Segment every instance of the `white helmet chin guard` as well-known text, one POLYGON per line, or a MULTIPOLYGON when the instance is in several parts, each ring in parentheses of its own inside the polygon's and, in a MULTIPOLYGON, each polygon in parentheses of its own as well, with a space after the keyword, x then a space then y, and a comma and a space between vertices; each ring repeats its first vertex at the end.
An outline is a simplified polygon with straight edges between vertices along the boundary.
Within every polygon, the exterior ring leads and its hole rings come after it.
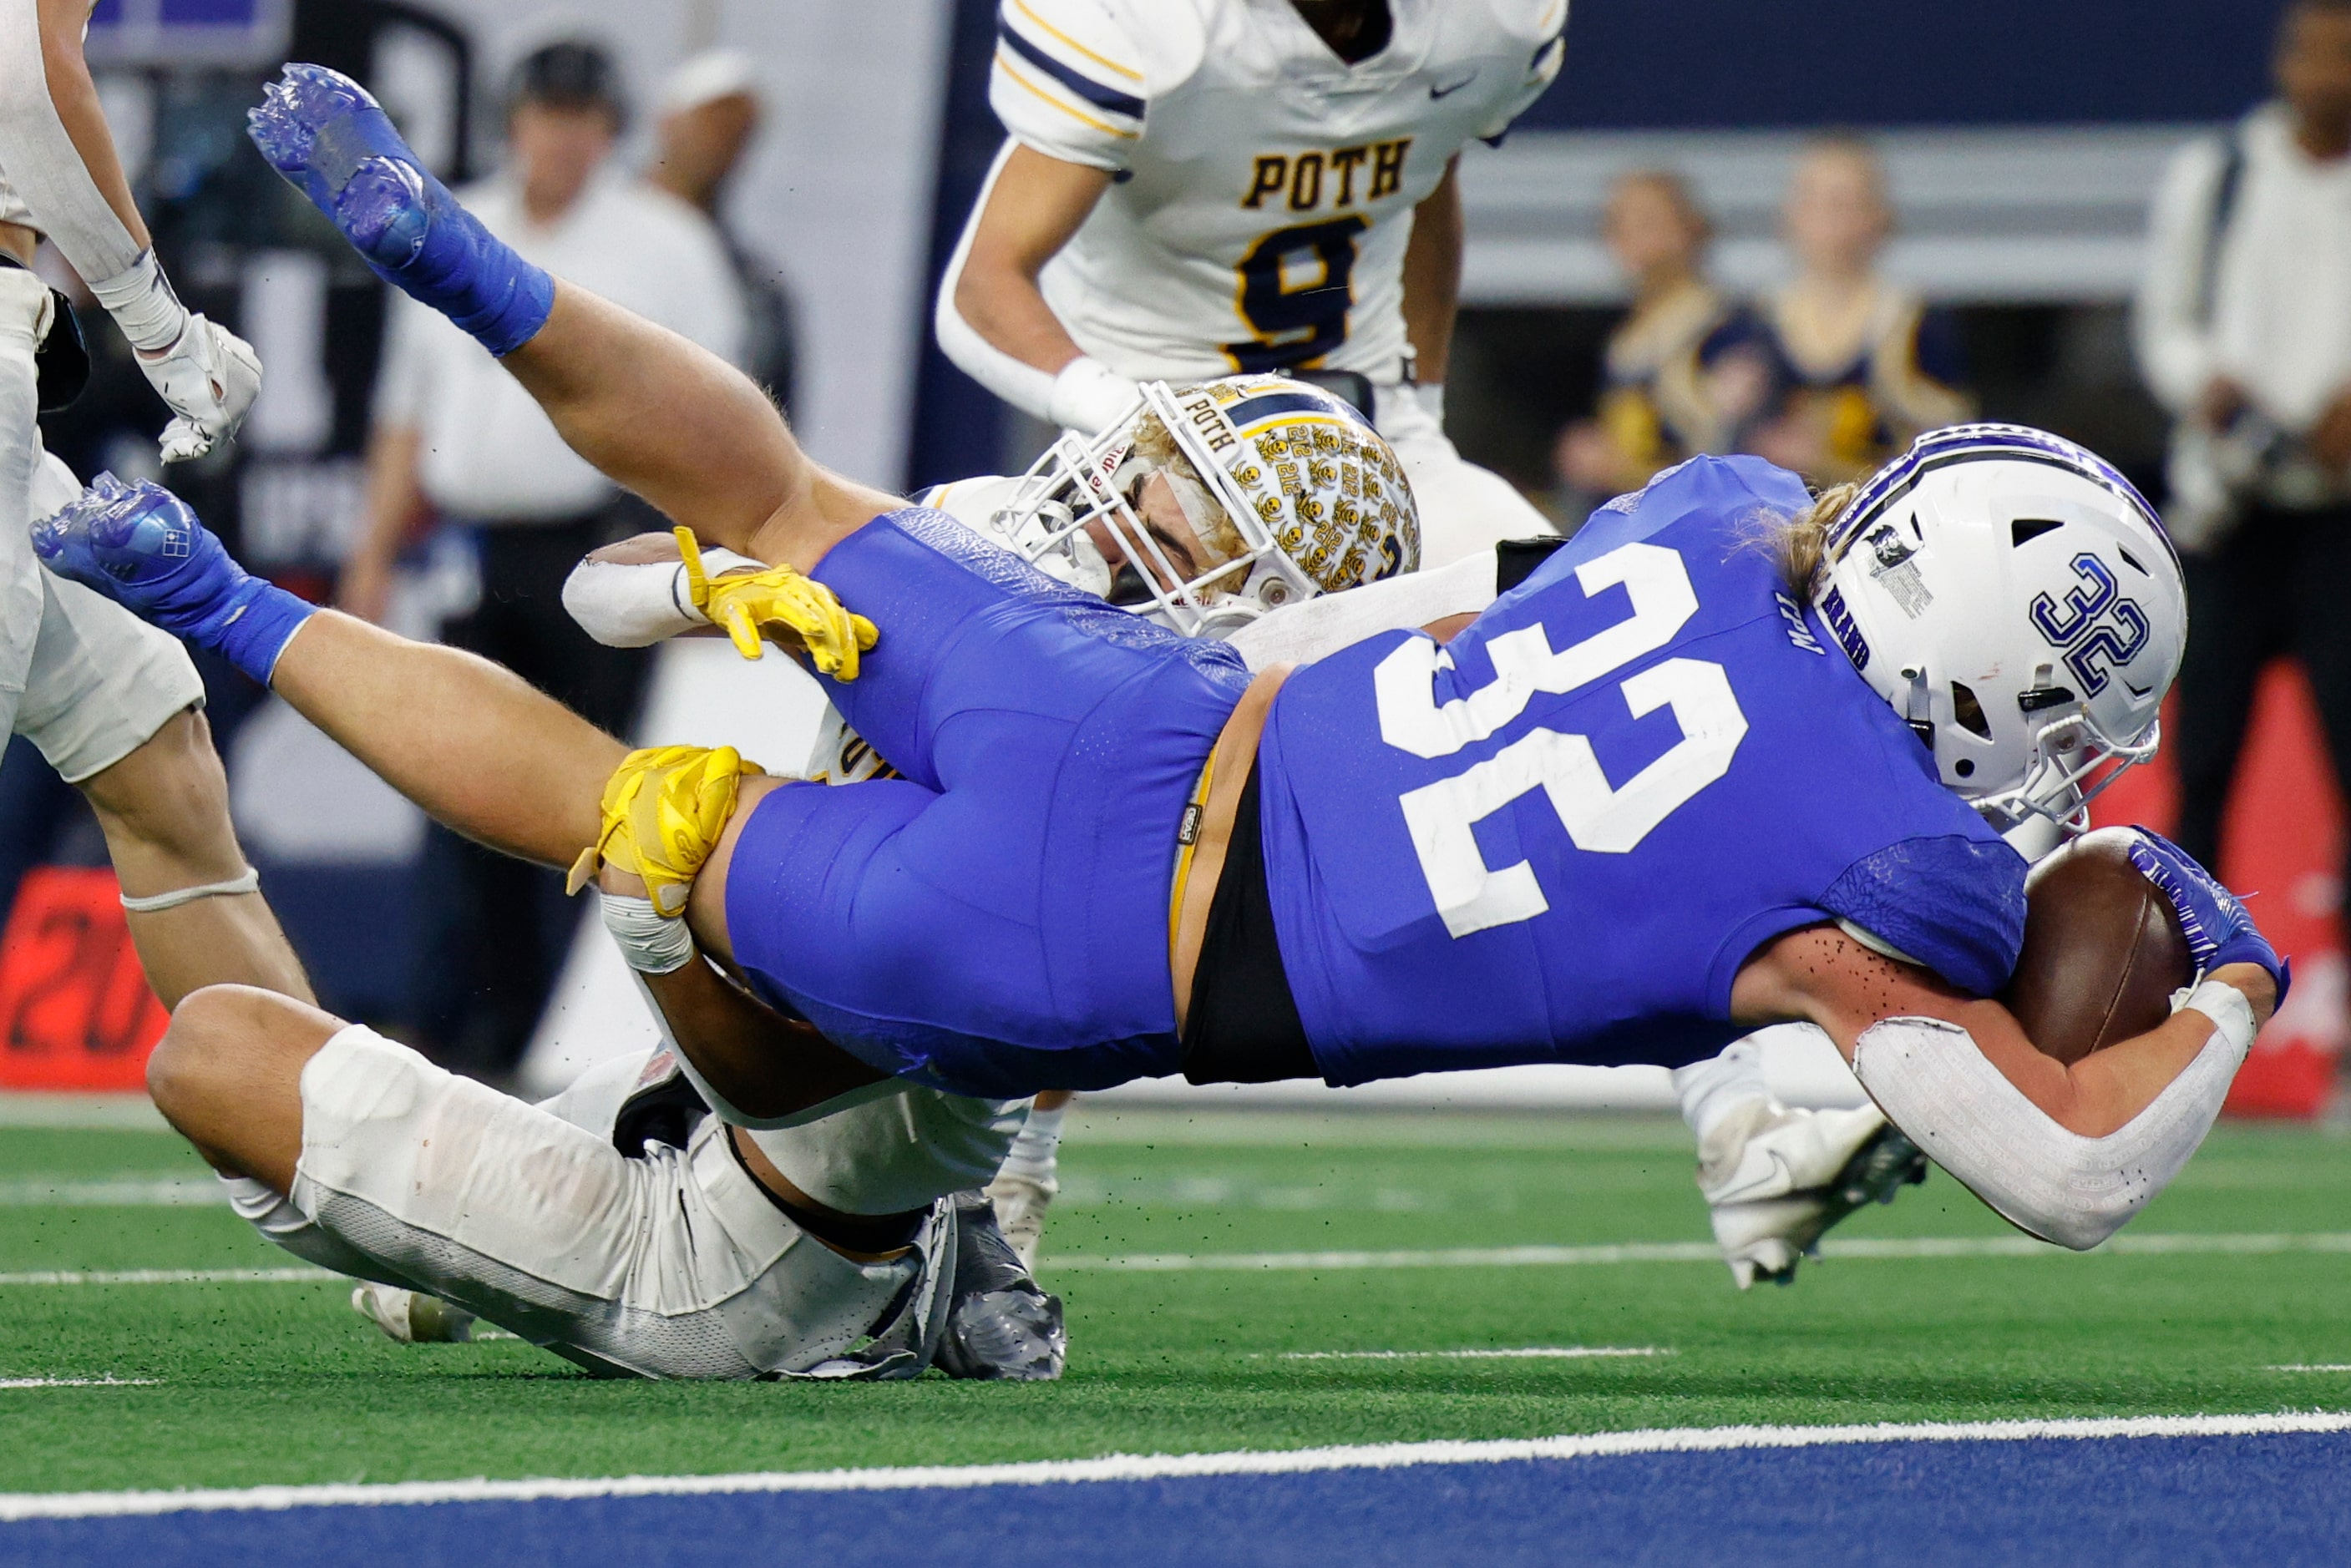
POLYGON ((1976 423, 1931 431, 1866 483, 1831 526, 1816 606, 1857 670, 1930 746, 1941 780, 2003 828, 2037 816, 2076 827, 2086 822, 2086 803, 2126 768, 2153 755, 2159 742, 2158 709, 2181 665, 2188 614, 2179 559, 2152 508, 2115 468, 2074 443, 2028 427, 1976 423))
POLYGON ((1278 376, 1247 374, 1175 389, 1165 382, 1143 382, 1138 404, 1113 425, 1090 439, 1065 433, 1033 464, 994 520, 998 533, 1047 574, 1129 607, 1186 635, 1224 638, 1272 607, 1415 569, 1419 558, 1417 515, 1409 486, 1394 454, 1360 413, 1332 393, 1278 376), (1154 475, 1165 476, 1200 547, 1198 561, 1182 567, 1141 514, 1142 487, 1154 475))

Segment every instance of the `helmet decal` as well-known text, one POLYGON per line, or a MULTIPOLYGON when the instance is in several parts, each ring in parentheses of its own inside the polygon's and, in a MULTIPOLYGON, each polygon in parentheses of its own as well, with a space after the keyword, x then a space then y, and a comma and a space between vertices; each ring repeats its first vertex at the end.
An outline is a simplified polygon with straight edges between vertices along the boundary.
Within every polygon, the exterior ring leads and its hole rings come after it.
POLYGON ((2111 465, 2072 442, 2023 426, 1973 424, 1930 431, 1862 486, 1829 526, 1816 607, 1864 680, 1926 741, 1940 779, 2003 826, 2032 815, 2079 821, 2089 798, 2125 768, 2153 754, 2159 740, 2158 706, 2178 670, 2187 634, 2187 600, 2175 551, 2146 499, 2111 465))

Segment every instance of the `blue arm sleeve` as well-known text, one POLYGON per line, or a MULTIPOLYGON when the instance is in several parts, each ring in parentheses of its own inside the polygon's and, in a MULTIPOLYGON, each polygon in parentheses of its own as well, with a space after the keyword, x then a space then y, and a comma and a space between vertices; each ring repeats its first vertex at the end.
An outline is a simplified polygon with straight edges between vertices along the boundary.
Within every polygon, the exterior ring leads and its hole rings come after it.
POLYGON ((2004 842, 1950 835, 1911 839, 1865 857, 1846 868, 1821 900, 1823 907, 1925 963, 1952 986, 1978 996, 1994 996, 2007 984, 2021 949, 2025 918, 2025 861, 2004 842))

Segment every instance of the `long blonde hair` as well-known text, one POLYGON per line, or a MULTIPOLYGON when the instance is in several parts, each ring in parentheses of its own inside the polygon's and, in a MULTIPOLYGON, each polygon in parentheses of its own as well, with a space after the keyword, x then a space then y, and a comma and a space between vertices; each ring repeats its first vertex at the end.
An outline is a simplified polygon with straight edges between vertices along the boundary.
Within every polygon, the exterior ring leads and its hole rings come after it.
POLYGON ((1773 519, 1761 541, 1776 557, 1787 585, 1800 601, 1809 603, 1820 587, 1827 566, 1826 550, 1830 529, 1861 489, 1859 482, 1849 482, 1821 492, 1803 511, 1784 520, 1773 519))

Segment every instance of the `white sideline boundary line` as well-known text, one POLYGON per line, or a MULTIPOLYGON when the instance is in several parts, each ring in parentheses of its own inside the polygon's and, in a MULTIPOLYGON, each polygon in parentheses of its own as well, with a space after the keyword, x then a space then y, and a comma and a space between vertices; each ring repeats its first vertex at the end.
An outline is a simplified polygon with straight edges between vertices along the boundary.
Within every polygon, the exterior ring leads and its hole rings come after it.
POLYGON ((0 1379, 0 1390, 64 1387, 152 1386, 159 1385, 162 1380, 140 1378, 126 1379, 109 1376, 89 1378, 34 1376, 30 1377, 0 1379))
POLYGON ((719 1475, 330 1484, 201 1490, 0 1494, 0 1521, 329 1507, 579 1500, 623 1497, 893 1491, 1391 1469, 1426 1466, 1915 1442, 1979 1442, 2327 1434, 2351 1430, 2351 1412, 2284 1412, 2259 1415, 2085 1418, 2035 1421, 1656 1429, 1526 1439, 1405 1443, 1268 1451, 1111 1456, 1081 1460, 719 1475))

